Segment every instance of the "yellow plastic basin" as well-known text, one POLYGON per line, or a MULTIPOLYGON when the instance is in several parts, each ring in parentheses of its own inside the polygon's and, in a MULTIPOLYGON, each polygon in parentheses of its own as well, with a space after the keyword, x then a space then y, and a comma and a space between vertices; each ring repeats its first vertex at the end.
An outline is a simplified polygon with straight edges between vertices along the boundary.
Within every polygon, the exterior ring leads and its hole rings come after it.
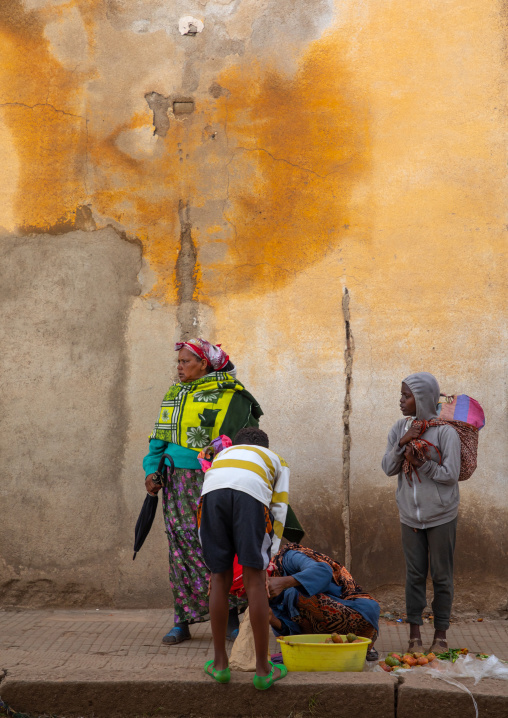
MULTIPOLYGON (((336 671, 343 672, 361 672, 364 666, 368 646, 372 641, 367 638, 361 638, 362 643, 324 643, 331 634, 311 635, 298 635, 281 637, 276 640, 280 644, 284 664, 289 671, 312 672, 336 671)), ((346 636, 341 636, 345 642, 346 636)))

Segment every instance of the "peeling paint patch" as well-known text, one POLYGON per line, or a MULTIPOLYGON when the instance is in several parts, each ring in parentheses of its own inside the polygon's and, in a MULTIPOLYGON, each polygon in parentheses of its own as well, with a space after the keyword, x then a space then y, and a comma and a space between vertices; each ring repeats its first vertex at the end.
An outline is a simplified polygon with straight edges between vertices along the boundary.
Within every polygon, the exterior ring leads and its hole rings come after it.
POLYGON ((171 101, 169 97, 165 97, 157 92, 146 93, 145 98, 153 114, 154 135, 165 137, 170 127, 170 123, 168 114, 168 110, 171 104, 171 101))

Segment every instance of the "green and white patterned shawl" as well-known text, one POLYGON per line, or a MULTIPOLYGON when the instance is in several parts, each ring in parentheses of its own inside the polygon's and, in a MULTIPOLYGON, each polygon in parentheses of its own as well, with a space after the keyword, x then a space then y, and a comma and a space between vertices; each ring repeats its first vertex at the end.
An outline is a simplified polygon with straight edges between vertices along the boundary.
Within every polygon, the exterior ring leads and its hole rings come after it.
POLYGON ((242 384, 227 373, 218 371, 210 373, 190 383, 176 383, 171 386, 163 399, 158 419, 150 437, 182 446, 191 449, 198 450, 210 444, 211 440, 224 433, 231 438, 244 426, 258 426, 260 417, 263 413, 258 403, 242 384))

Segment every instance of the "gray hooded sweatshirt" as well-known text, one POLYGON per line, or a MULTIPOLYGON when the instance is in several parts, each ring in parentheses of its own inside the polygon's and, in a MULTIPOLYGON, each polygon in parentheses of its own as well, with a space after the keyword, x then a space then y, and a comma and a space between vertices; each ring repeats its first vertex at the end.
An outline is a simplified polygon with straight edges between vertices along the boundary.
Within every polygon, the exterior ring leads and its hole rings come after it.
MULTIPOLYGON (((398 474, 398 482, 396 497, 401 522, 413 528, 425 529, 437 526, 453 520, 457 516, 459 503, 458 477, 460 470, 460 440, 454 428, 449 425, 431 427, 423 434, 423 438, 435 445, 441 454, 441 462, 435 449, 430 446, 430 458, 418 469, 419 481, 413 469, 410 486, 402 470, 405 447, 400 448, 399 441, 412 424, 413 418, 405 417, 396 422, 389 433, 387 449, 382 461, 382 468, 389 477, 398 474)), ((407 377, 403 382, 409 387, 415 398, 417 419, 429 420, 437 417, 437 406, 440 394, 438 382, 432 374, 425 372, 420 372, 407 377)))

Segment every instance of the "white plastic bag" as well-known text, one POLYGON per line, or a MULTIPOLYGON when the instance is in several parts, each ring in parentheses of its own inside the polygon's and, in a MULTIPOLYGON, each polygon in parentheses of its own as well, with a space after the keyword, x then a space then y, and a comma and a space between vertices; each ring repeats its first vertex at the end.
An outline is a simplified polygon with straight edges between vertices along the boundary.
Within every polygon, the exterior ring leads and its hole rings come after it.
POLYGON ((463 684, 456 679, 461 678, 474 678, 475 685, 483 678, 495 678, 508 680, 508 665, 500 661, 494 654, 485 659, 477 659, 471 654, 459 656, 455 663, 448 661, 437 660, 432 662, 432 667, 427 669, 426 674, 444 681, 468 693, 471 697, 475 710, 476 718, 479 716, 478 707, 475 699, 471 691, 463 684))
POLYGON ((431 666, 427 669, 426 674, 434 677, 443 678, 447 677, 454 678, 464 678, 469 677, 474 678, 475 685, 483 678, 495 678, 508 680, 508 665, 501 661, 493 654, 486 659, 478 659, 472 654, 459 656, 456 662, 438 660, 432 662, 431 666))

